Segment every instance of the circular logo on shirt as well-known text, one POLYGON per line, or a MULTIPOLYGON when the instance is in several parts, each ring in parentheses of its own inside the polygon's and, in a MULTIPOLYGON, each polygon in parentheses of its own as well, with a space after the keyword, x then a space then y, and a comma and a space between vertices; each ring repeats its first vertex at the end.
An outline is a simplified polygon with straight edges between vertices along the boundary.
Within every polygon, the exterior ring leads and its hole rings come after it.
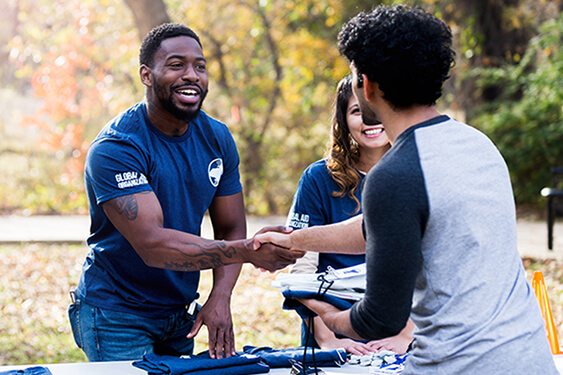
POLYGON ((210 162, 208 169, 209 180, 214 187, 217 187, 220 181, 221 177, 223 173, 223 163, 221 158, 217 158, 210 162))

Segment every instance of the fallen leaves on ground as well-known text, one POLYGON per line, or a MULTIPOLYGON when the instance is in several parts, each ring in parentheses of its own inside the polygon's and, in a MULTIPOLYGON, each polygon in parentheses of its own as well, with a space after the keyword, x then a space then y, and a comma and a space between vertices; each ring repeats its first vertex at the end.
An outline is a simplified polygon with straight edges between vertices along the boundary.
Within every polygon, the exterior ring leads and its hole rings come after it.
MULTIPOLYGON (((35 364, 86 361, 85 355, 74 344, 68 321, 69 289, 78 283, 83 262, 88 250, 84 245, 22 244, 21 245, 0 245, 0 364, 35 364)), ((232 299, 232 309, 235 328, 237 351, 244 345, 269 346, 276 348, 287 348, 299 346, 300 341, 300 320, 295 312, 282 309, 283 298, 277 289, 270 286, 276 274, 262 272, 249 265, 244 265, 232 299)), ((543 273, 560 342, 563 345, 563 262, 545 260, 523 259, 527 277, 531 281, 533 272, 540 269, 543 273)), ((212 284, 211 271, 203 271, 202 275, 200 304, 204 302, 212 284)), ((196 352, 207 349, 207 331, 203 328, 196 340, 196 352)))

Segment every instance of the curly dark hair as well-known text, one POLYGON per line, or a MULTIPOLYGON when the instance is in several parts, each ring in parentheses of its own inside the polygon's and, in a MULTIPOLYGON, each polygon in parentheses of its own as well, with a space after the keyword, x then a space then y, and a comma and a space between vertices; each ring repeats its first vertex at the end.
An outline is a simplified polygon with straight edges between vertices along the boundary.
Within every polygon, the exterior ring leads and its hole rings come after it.
POLYGON ((198 44, 202 47, 199 37, 196 33, 185 25, 174 23, 164 23, 154 28, 147 34, 142 43, 140 50, 139 61, 140 59, 140 65, 144 65, 153 68, 154 57, 160 47, 163 40, 174 37, 181 36, 187 36, 196 40, 198 44))
POLYGON ((359 185, 359 175, 356 166, 360 156, 360 152, 350 133, 346 117, 348 108, 349 101, 353 94, 352 87, 352 76, 348 75, 340 81, 337 87, 336 96, 333 115, 331 123, 331 131, 330 148, 327 154, 327 166, 333 178, 340 188, 340 191, 336 191, 332 193, 332 197, 342 197, 347 195, 356 202, 357 206, 354 214, 358 213, 360 208, 360 201, 356 198, 355 193, 359 185))
POLYGON ((396 6, 379 6, 370 12, 362 12, 346 23, 338 35, 338 44, 340 52, 356 69, 359 75, 364 74, 373 82, 377 82, 390 106, 398 109, 410 107, 415 104, 433 105, 442 94, 443 83, 449 78, 449 73, 455 62, 455 53, 452 49, 452 34, 450 28, 443 22, 421 8, 413 8, 400 5, 396 6))

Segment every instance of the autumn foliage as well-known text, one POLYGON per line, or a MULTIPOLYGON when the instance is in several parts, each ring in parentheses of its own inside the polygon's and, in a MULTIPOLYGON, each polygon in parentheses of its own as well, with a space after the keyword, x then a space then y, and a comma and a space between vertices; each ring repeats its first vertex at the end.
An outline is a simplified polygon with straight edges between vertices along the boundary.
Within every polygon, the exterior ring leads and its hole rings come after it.
MULTIPOLYGON (((200 35, 209 64, 210 90, 203 109, 228 125, 235 138, 240 155, 246 206, 248 214, 286 214, 299 177, 306 166, 324 155, 329 137, 329 124, 336 82, 349 72, 347 62, 337 53, 336 36, 342 24, 359 11, 371 9, 377 2, 365 0, 346 1, 336 0, 192 0, 188 1, 168 0, 163 3, 166 14, 153 17, 187 24, 200 35)), ((148 1, 70 0, 20 0, 10 3, 12 33, 8 39, 9 61, 0 66, 4 75, 13 71, 11 85, 27 95, 31 92, 40 105, 36 111, 30 111, 19 117, 19 123, 41 135, 38 144, 31 149, 13 151, 19 159, 10 170, 0 169, 11 180, 3 192, 0 187, 0 211, 35 213, 83 213, 87 210, 83 182, 83 166, 88 145, 105 123, 120 112, 144 97, 138 75, 139 29, 139 17, 133 17, 132 7, 148 1)), ((490 102, 499 99, 494 90, 481 90, 476 83, 482 67, 508 70, 519 63, 525 53, 530 36, 540 32, 542 23, 556 17, 560 4, 538 0, 509 2, 483 1, 488 17, 470 1, 428 0, 419 3, 447 21, 454 33, 457 62, 439 107, 462 118, 488 112, 490 102)), ((503 145, 507 136, 518 134, 525 126, 515 122, 516 130, 508 135, 501 131, 490 132, 494 141, 503 145)), ((540 169, 539 176, 546 176, 550 166, 539 161, 529 164, 528 170, 540 169)), ((537 203, 529 192, 523 193, 524 201, 537 203)), ((526 176, 513 175, 513 182, 526 180, 526 176)), ((0 143, 1 164, 13 164, 4 160, 0 143)), ((526 128, 525 133, 534 136, 534 129, 526 128)), ((523 190, 517 188, 517 201, 523 190)), ((517 158, 511 165, 520 165, 517 158)))

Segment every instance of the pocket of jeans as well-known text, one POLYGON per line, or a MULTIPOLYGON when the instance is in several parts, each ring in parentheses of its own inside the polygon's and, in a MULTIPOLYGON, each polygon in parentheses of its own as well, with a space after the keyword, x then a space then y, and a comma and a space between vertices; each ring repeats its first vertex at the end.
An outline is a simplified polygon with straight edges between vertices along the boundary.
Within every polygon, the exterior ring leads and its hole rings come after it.
POLYGON ((78 347, 82 349, 83 347, 83 342, 80 327, 80 300, 76 300, 75 302, 70 305, 68 311, 70 324, 74 340, 78 347))

